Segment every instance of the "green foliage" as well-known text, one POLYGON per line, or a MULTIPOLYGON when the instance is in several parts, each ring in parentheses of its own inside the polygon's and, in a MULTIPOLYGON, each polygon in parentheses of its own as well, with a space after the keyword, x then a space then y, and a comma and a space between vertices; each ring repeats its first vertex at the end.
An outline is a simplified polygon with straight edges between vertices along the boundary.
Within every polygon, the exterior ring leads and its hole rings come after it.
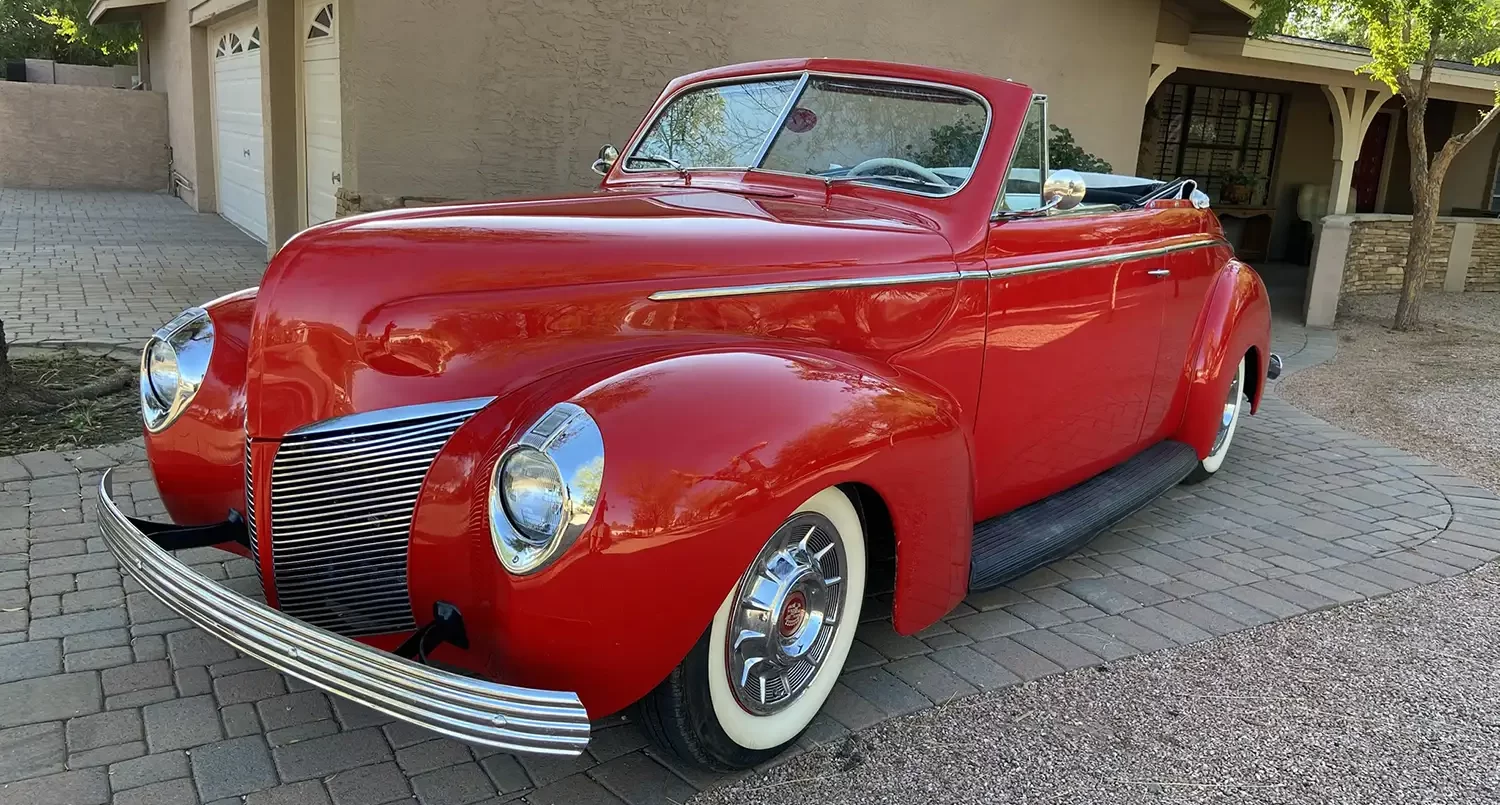
POLYGON ((1113 169, 1111 164, 1087 152, 1075 142, 1073 134, 1067 129, 1054 125, 1050 125, 1051 134, 1048 145, 1050 169, 1070 169, 1083 172, 1104 173, 1112 173, 1113 169))
POLYGON ((1400 93, 1402 78, 1429 57, 1467 61, 1478 64, 1500 64, 1500 0, 1253 0, 1259 11, 1253 30, 1257 36, 1285 33, 1368 47, 1372 54, 1371 63, 1359 70, 1400 93))
MULTIPOLYGON (((1113 173, 1112 165, 1085 150, 1079 146, 1070 130, 1053 124, 1049 126, 1051 134, 1048 140, 1048 158, 1050 170, 1070 169, 1083 172, 1102 173, 1113 173)), ((1023 131, 1021 140, 1018 144, 1013 164, 1033 168, 1040 164, 1039 143, 1039 125, 1028 125, 1023 131)))
POLYGON ((90 25, 86 17, 93 0, 0 0, 0 61, 29 58, 48 59, 70 64, 107 65, 133 62, 139 45, 140 27, 135 23, 101 26, 90 25))
POLYGON ((928 146, 920 152, 908 146, 908 159, 924 166, 970 166, 979 149, 983 131, 980 123, 972 120, 960 120, 952 124, 938 126, 930 129, 928 146))

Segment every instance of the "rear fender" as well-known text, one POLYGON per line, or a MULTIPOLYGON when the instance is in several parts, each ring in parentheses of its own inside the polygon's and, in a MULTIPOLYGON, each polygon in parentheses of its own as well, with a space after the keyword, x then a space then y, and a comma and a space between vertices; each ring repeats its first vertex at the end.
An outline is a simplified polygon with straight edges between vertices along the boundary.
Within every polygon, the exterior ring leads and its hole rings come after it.
POLYGON ((648 693, 687 654, 764 542, 796 507, 825 487, 857 481, 880 493, 894 520, 898 570, 893 612, 898 631, 917 632, 947 612, 965 595, 972 528, 971 459, 956 405, 918 379, 885 376, 824 357, 762 351, 702 353, 654 361, 608 375, 578 390, 529 391, 499 400, 460 429, 433 467, 414 523, 410 573, 415 607, 423 613, 442 595, 486 602, 476 652, 465 659, 505 682, 577 690, 593 717, 616 711, 648 693), (503 572, 491 549, 482 505, 493 463, 516 431, 527 426, 553 402, 569 399, 588 411, 603 432, 605 455, 600 512, 576 544, 551 566, 529 577, 503 572))
POLYGON ((256 289, 251 288, 203 305, 214 325, 214 342, 206 376, 193 399, 178 419, 159 433, 145 432, 146 453, 166 511, 174 522, 183 525, 209 524, 223 521, 231 509, 244 512, 245 396, 247 357, 251 323, 256 303, 256 289))
POLYGON ((1199 329, 1199 339, 1188 370, 1188 401, 1179 431, 1173 438, 1193 446, 1201 459, 1210 453, 1217 430, 1217 423, 1240 359, 1248 354, 1251 358, 1247 382, 1251 387, 1251 413, 1258 412, 1269 357, 1270 309, 1264 285, 1254 270, 1239 260, 1231 259, 1221 268, 1209 297, 1199 329))

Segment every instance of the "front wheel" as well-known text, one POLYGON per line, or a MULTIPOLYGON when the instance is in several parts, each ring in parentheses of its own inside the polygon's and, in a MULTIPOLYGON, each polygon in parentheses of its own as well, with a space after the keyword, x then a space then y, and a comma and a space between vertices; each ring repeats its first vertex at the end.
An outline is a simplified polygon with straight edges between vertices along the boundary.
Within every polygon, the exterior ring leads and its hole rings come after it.
POLYGON ((1218 429, 1209 455, 1200 461, 1197 467, 1185 478, 1183 483, 1190 484, 1200 483, 1210 477, 1218 471, 1228 453, 1247 398, 1245 394, 1249 357, 1248 355, 1240 361, 1236 376, 1233 380, 1223 407, 1218 429))
POLYGON ((640 702, 638 711, 646 731, 658 743, 691 763, 718 771, 750 768, 775 756, 801 735, 828 697, 845 662, 858 624, 865 584, 866 562, 864 534, 858 512, 843 491, 829 487, 803 503, 774 533, 718 609, 708 630, 670 676, 640 702))

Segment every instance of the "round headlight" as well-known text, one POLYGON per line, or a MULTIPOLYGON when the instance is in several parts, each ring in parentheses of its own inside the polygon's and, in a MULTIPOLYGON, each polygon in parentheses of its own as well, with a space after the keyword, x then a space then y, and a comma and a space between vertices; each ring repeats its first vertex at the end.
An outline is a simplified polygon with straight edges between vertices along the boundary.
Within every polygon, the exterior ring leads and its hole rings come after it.
POLYGON ((488 511, 493 547, 503 566, 512 574, 524 575, 540 571, 564 553, 587 528, 600 501, 604 468, 603 441, 598 426, 584 409, 573 403, 557 403, 518 437, 494 465, 489 492, 488 511))
POLYGON ((557 534, 562 522, 568 494, 556 464, 543 453, 531 448, 522 448, 510 453, 501 467, 499 481, 506 512, 523 535, 539 546, 547 544, 557 534))
POLYGON ((161 408, 170 408, 177 395, 181 379, 176 350, 169 343, 154 338, 147 351, 147 379, 150 393, 161 408))
POLYGON ((210 315, 202 308, 190 308, 156 331, 143 350, 140 369, 140 398, 145 426, 153 433, 163 430, 179 417, 193 399, 206 376, 213 346, 214 330, 210 315))

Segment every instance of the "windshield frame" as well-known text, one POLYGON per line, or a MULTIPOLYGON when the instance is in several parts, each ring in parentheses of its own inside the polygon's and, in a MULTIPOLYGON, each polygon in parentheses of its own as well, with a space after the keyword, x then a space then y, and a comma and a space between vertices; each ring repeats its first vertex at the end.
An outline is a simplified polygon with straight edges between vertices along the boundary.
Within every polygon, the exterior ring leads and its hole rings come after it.
POLYGON ((679 176, 685 173, 738 171, 795 177, 817 181, 828 187, 835 183, 831 179, 838 179, 838 184, 851 184, 932 199, 951 197, 969 187, 986 148, 994 119, 993 109, 987 98, 970 88, 933 81, 893 77, 888 75, 800 70, 728 77, 693 83, 682 87, 658 105, 645 125, 641 126, 626 148, 622 150, 617 170, 623 175, 636 176, 655 174, 668 174, 679 176), (952 92, 977 101, 985 113, 985 121, 972 162, 967 166, 969 174, 960 185, 942 193, 933 193, 875 181, 841 177, 821 177, 817 175, 761 168, 789 115, 813 78, 827 78, 924 87, 952 92), (774 126, 768 133, 753 166, 696 166, 677 169, 665 166, 630 168, 628 163, 668 107, 686 93, 716 86, 754 83, 797 77, 798 82, 781 111, 774 126))

